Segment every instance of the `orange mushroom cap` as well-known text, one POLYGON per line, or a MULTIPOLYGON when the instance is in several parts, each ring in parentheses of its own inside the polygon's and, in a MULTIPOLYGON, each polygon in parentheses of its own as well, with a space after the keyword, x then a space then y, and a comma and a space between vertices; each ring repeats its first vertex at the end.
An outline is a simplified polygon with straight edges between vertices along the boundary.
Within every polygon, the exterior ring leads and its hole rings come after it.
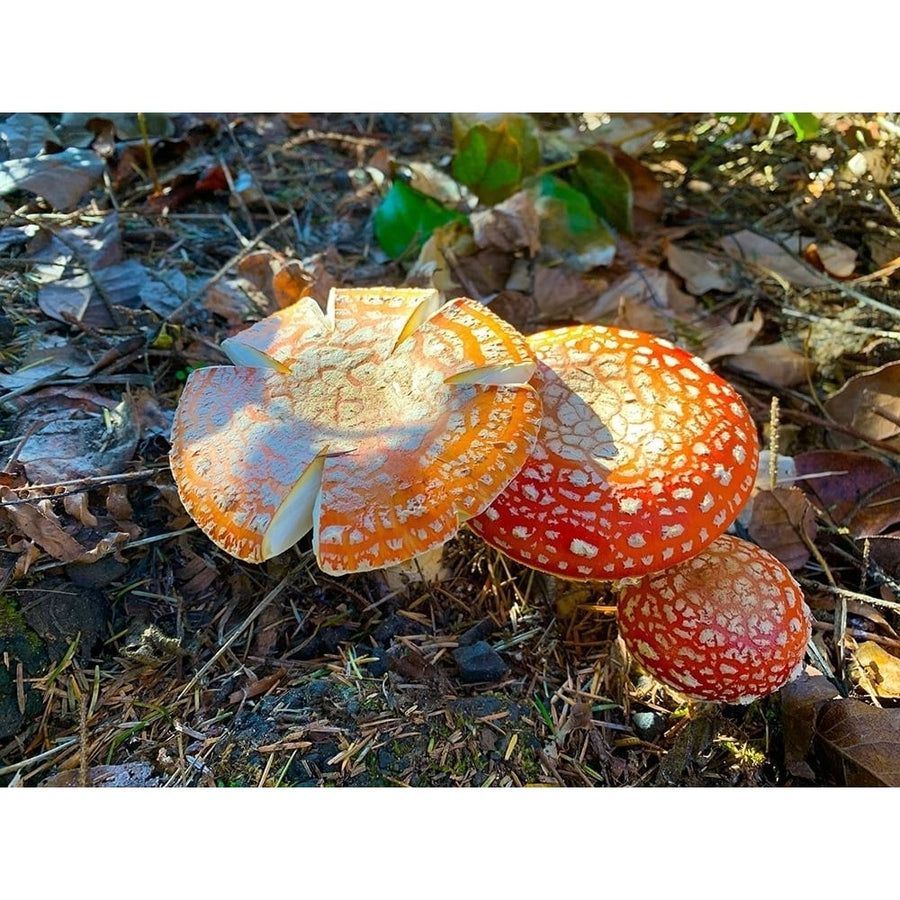
POLYGON ((308 297, 222 343, 234 365, 198 369, 190 374, 174 417, 170 463, 183 504, 213 542, 240 559, 258 562, 285 551, 311 529, 319 567, 332 574, 367 570, 401 562, 444 542, 457 531, 460 521, 481 512, 518 471, 535 443, 541 420, 541 402, 527 382, 535 367, 532 354, 520 334, 475 300, 460 298, 441 307, 436 291, 375 288, 331 291, 326 312, 308 297))
POLYGON ((701 551, 732 523, 753 489, 760 453, 754 423, 736 391, 698 358, 664 340, 646 334, 609 327, 585 325, 545 331, 527 338, 539 361, 532 382, 543 400, 543 424, 536 447, 520 472, 491 505, 468 525, 491 545, 530 567, 571 579, 614 580, 659 571, 701 551))
POLYGON ((647 671, 662 682, 694 699, 744 704, 778 690, 800 672, 813 621, 800 588, 786 567, 770 554, 755 545, 729 535, 723 535, 700 554, 669 569, 623 587, 617 606, 618 629, 629 651, 647 671))

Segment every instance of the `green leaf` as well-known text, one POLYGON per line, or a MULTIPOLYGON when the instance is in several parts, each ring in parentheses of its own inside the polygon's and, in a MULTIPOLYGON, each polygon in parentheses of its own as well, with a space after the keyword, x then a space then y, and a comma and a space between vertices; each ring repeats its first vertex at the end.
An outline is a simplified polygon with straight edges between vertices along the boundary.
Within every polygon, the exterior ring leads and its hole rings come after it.
POLYGON ((615 254, 616 239, 606 223, 595 213, 586 195, 555 175, 545 175, 528 182, 528 188, 535 196, 535 205, 540 217, 540 236, 542 245, 580 271, 611 263, 615 254))
POLYGON ((582 151, 578 157, 578 161, 572 172, 572 183, 586 195, 593 210, 616 230, 629 234, 633 232, 633 221, 632 217, 633 203, 631 182, 626 174, 616 165, 612 157, 603 150, 594 148, 582 151))
POLYGON ((794 131, 797 140, 801 142, 805 140, 814 138, 819 134, 820 122, 818 117, 811 113, 782 113, 781 115, 794 131))
POLYGON ((375 211, 373 219, 375 237, 382 248, 391 258, 396 259, 417 253, 436 228, 455 220, 467 218, 460 213, 443 206, 433 199, 415 190, 404 182, 397 180, 392 186, 375 211))
POLYGON ((470 187, 484 204, 492 205, 501 201, 515 192, 521 183, 523 172, 520 146, 505 129, 493 130, 487 126, 480 124, 471 129, 465 136, 453 161, 453 175, 460 182, 470 187))
POLYGON ((540 165, 540 149, 537 126, 529 116, 514 114, 506 114, 483 117, 460 115, 454 117, 453 125, 457 152, 453 161, 453 175, 457 180, 472 189, 483 203, 492 205, 506 199, 520 187, 524 177, 537 171, 540 165))

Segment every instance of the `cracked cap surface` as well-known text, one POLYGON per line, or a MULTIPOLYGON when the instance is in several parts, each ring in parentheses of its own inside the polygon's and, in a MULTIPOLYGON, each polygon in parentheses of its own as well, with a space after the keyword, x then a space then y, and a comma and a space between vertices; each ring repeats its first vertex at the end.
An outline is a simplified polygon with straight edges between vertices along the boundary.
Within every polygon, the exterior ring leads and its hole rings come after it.
POLYGON ((234 365, 197 369, 190 374, 175 414, 170 460, 179 494, 191 517, 218 546, 242 560, 259 562, 286 550, 312 528, 314 550, 321 569, 336 575, 399 563, 448 540, 462 521, 482 511, 517 472, 534 446, 541 419, 541 400, 527 382, 534 370, 533 356, 522 336, 481 304, 462 297, 441 307, 436 291, 376 288, 332 291, 325 313, 308 297, 222 343, 234 365))

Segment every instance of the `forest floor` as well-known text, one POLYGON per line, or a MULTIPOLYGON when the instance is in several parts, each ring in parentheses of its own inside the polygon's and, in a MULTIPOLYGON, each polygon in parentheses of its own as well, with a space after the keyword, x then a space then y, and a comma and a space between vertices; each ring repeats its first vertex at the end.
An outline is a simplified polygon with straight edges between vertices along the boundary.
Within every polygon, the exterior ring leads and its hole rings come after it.
POLYGON ((169 432, 183 382, 193 367, 224 362, 219 343, 277 308, 284 282, 323 301, 330 287, 425 285, 433 271, 426 258, 391 259, 373 236, 372 215, 391 182, 403 176, 439 195, 456 147, 450 115, 186 115, 144 117, 33 117, 0 121, 0 589, 0 784, 176 786, 780 786, 900 784, 900 476, 900 199, 898 119, 878 114, 829 114, 805 140, 780 117, 561 115, 535 117, 543 135, 581 134, 612 148, 632 187, 633 228, 602 267, 499 249, 452 256, 450 294, 480 298, 526 333, 576 320, 630 327, 670 337, 704 358, 741 393, 767 445, 805 477, 767 486, 781 513, 742 521, 742 532, 790 565, 814 613, 813 651, 804 675, 776 694, 741 707, 690 702, 652 679, 631 661, 616 633, 614 595, 607 584, 561 582, 509 562, 464 528, 445 548, 442 579, 391 586, 375 574, 328 577, 317 568, 308 540, 260 566, 238 562, 212 544, 181 507, 168 465, 169 432), (57 151, 57 169, 27 168, 47 145, 57 151))

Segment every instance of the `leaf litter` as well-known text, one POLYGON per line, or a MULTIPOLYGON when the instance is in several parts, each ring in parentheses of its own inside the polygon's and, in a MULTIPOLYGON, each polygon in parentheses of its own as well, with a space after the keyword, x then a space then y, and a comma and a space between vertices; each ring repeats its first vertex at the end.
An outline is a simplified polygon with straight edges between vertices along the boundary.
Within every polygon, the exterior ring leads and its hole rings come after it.
POLYGON ((0 777, 14 784, 208 785, 233 784, 611 785, 616 784, 895 784, 898 762, 895 716, 900 546, 892 366, 898 355, 898 295, 890 280, 895 213, 878 192, 898 148, 891 132, 872 132, 864 116, 826 116, 812 142, 760 115, 735 132, 728 117, 604 116, 459 118, 422 115, 198 116, 27 116, 0 121, 1 386, 0 576, 5 594, 57 656, 20 683, 19 694, 40 713, 5 732, 0 696, 0 777), (464 531, 445 548, 441 580, 384 586, 371 576, 323 577, 305 546, 256 568, 222 556, 200 535, 178 502, 165 462, 172 411, 189 370, 221 359, 220 340, 305 295, 323 302, 332 286, 439 285, 449 296, 474 295, 526 332, 578 320, 648 330, 700 353, 737 385, 774 450, 795 462, 793 480, 775 487, 763 471, 749 520, 750 536, 793 567, 816 611, 815 642, 822 664, 772 698, 708 718, 630 665, 615 638, 613 598, 604 584, 577 587, 519 568, 464 531), (505 665, 497 682, 469 681, 452 651, 483 640, 505 665), (107 624, 102 638, 77 601, 55 607, 66 623, 31 614, 51 597, 81 597, 76 583, 90 584, 107 624), (378 245, 377 210, 405 171, 412 191, 386 222, 396 253, 378 245), (447 165, 468 133, 460 163, 447 165))

